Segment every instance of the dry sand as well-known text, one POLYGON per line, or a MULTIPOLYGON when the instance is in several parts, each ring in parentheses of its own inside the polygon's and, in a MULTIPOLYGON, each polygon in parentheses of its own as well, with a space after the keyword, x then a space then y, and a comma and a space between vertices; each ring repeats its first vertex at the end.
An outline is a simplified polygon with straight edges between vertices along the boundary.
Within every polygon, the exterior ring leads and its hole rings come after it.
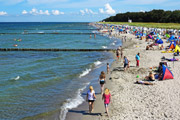
MULTIPOLYGON (((172 72, 174 75, 174 79, 170 80, 159 81, 155 81, 155 85, 151 86, 144 85, 140 84, 133 84, 137 80, 143 80, 144 77, 148 75, 149 71, 152 71, 148 67, 158 66, 162 56, 169 58, 173 58, 172 53, 163 53, 157 48, 154 50, 144 50, 147 43, 143 40, 136 39, 134 35, 128 34, 124 34, 126 35, 120 34, 122 35, 118 37, 126 36, 125 35, 129 38, 133 38, 132 41, 127 41, 125 44, 130 47, 125 47, 123 54, 130 60, 130 69, 124 72, 122 66, 123 68, 123 60, 119 61, 114 61, 112 64, 110 69, 111 73, 107 77, 107 84, 104 86, 110 88, 112 96, 112 102, 109 106, 110 117, 107 117, 105 113, 104 104, 102 100, 100 95, 97 95, 97 99, 95 103, 95 108, 93 113, 89 114, 83 115, 82 119, 85 120, 136 120, 134 119, 141 120, 180 120, 180 81, 179 72, 180 62, 168 62, 168 64, 171 68, 172 72), (137 69, 136 64, 135 55, 139 52, 140 54, 140 67, 137 69), (136 78, 137 74, 141 77, 136 78), (113 78, 110 81, 109 78, 113 78)), ((164 46, 169 45, 166 42, 164 46)), ((87 109, 88 111, 88 104, 87 109)))

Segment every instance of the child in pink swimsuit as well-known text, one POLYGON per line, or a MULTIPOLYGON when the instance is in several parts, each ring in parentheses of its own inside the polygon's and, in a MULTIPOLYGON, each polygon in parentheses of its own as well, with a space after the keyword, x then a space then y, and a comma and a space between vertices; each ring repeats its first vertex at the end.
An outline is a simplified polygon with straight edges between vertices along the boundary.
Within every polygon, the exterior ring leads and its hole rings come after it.
POLYGON ((111 95, 109 91, 109 89, 105 88, 105 91, 103 95, 102 94, 102 98, 104 101, 105 109, 108 116, 109 116, 108 110, 108 106, 111 101, 111 95))

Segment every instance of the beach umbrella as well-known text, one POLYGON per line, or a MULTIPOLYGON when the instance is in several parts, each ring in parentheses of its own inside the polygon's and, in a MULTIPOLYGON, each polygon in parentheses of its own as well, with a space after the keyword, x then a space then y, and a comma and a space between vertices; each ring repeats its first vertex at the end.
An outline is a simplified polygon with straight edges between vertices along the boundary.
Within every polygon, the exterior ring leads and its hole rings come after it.
POLYGON ((163 43, 162 39, 160 39, 156 41, 156 43, 160 44, 164 44, 163 43))

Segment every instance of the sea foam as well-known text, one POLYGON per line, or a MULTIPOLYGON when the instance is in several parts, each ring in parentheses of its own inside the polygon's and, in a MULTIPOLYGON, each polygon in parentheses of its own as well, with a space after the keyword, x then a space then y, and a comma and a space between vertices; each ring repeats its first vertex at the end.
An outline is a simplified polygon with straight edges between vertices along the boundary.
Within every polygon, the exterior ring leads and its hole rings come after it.
POLYGON ((45 33, 42 31, 37 32, 40 34, 41 34, 45 33))
POLYGON ((82 104, 84 101, 83 96, 82 98, 81 93, 86 87, 89 83, 87 83, 84 87, 78 90, 77 95, 76 97, 71 99, 67 99, 67 102, 61 107, 61 111, 59 117, 60 120, 65 120, 67 112, 69 111, 67 110, 71 110, 70 109, 78 107, 78 105, 82 104))
POLYGON ((112 44, 111 42, 111 45, 115 45, 114 41, 112 44))
POLYGON ((97 66, 103 63, 99 61, 97 61, 93 63, 95 64, 93 65, 97 66))
POLYGON ((106 49, 108 47, 106 46, 102 46, 102 48, 106 49))
POLYGON ((86 70, 81 73, 83 74, 80 74, 79 78, 80 78, 88 74, 91 70, 92 69, 86 69, 86 70))
POLYGON ((20 78, 20 76, 18 76, 12 79, 16 80, 19 80, 20 78))

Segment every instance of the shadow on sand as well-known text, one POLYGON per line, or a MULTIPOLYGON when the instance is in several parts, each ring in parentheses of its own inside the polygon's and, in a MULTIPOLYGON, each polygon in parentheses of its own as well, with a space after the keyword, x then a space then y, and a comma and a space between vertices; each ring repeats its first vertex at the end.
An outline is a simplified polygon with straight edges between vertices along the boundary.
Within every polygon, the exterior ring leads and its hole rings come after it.
POLYGON ((83 111, 73 110, 69 110, 69 112, 82 114, 83 115, 87 115, 98 116, 102 114, 100 113, 88 113, 88 111, 82 110, 83 111))

